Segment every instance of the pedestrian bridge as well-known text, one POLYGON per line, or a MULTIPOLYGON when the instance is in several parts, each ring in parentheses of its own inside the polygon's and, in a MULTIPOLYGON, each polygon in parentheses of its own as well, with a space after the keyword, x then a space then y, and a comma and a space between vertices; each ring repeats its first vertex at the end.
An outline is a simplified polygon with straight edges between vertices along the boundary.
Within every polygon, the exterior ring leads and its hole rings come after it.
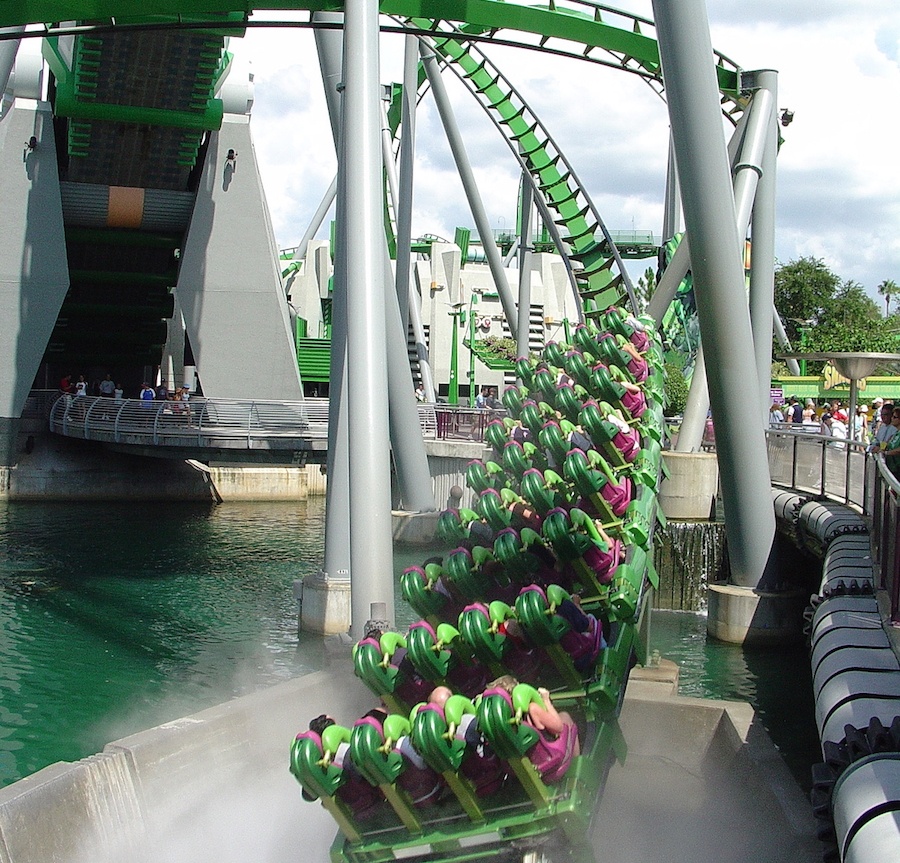
MULTIPOLYGON (((66 437, 102 442, 115 448, 159 457, 213 461, 279 463, 324 462, 327 454, 329 399, 313 398, 292 402, 280 401, 192 398, 188 401, 126 399, 122 400, 101 397, 60 395, 49 408, 49 431, 66 437)), ((485 425, 499 413, 441 404, 422 404, 417 406, 420 428, 425 440, 482 440, 485 425)))

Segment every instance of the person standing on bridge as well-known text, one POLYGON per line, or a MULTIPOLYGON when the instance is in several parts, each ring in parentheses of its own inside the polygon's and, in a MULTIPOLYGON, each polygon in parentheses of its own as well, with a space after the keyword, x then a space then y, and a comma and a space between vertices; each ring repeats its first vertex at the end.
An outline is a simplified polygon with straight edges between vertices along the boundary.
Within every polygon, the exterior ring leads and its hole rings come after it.
POLYGON ((894 432, 893 436, 889 438, 881 452, 885 459, 886 465, 891 472, 895 477, 900 476, 900 407, 894 407, 891 416, 891 427, 894 432))
POLYGON ((155 397, 154 391, 146 381, 142 387, 139 397, 144 408, 151 408, 151 403, 155 397))

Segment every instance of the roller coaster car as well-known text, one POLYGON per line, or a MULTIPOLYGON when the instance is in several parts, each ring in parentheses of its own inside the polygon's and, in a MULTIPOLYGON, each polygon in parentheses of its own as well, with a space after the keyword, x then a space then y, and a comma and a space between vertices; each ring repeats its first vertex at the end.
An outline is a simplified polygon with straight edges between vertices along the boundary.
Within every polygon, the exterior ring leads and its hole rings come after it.
POLYGON ((447 791, 435 806, 413 807, 398 782, 406 768, 397 766, 396 751, 378 752, 395 743, 387 729, 380 733, 376 723, 366 720, 362 731, 358 731, 357 758, 380 765, 375 779, 396 775, 395 783, 378 786, 387 795, 396 795, 397 807, 406 807, 409 826, 381 815, 370 822, 343 824, 330 852, 333 863, 385 863, 399 859, 448 863, 522 860, 523 848, 537 847, 552 837, 565 837, 574 862, 594 859, 585 841, 597 795, 615 758, 625 760, 625 746, 615 717, 596 718, 584 696, 561 703, 577 722, 560 742, 552 745, 550 757, 540 751, 542 735, 525 720, 529 701, 541 696, 531 687, 521 683, 511 695, 500 688, 486 692, 477 706, 458 695, 448 701, 443 712, 434 704, 419 705, 407 733, 429 768, 445 782, 447 791), (488 793, 477 794, 465 771, 473 748, 456 737, 455 724, 475 709, 478 725, 490 748, 489 760, 496 775, 488 793), (581 755, 573 755, 576 736, 581 742, 581 755), (532 758, 546 771, 546 782, 532 758), (507 754, 504 758, 494 747, 500 745, 507 754))
POLYGON ((424 699, 431 688, 429 682, 420 676, 406 654, 406 639, 398 632, 384 632, 379 638, 365 637, 353 647, 353 661, 355 673, 391 710, 407 714, 411 706, 424 699))
POLYGON ((424 567, 414 566, 408 567, 400 576, 401 593, 404 600, 422 617, 436 625, 440 616, 451 617, 458 615, 458 610, 453 610, 458 602, 442 579, 442 569, 440 565, 431 563, 424 567))
POLYGON ((432 703, 416 706, 410 738, 431 768, 440 774, 472 820, 484 821, 484 813, 476 798, 494 794, 500 789, 508 774, 508 769, 503 761, 486 746, 478 727, 475 703, 461 695, 452 695, 443 705, 432 703))
POLYGON ((421 676, 434 684, 447 684, 467 696, 474 696, 482 691, 487 681, 487 670, 473 655, 467 647, 458 630, 448 623, 440 623, 435 630, 427 621, 419 621, 411 626, 407 635, 408 657, 421 676))
POLYGON ((653 327, 614 309, 601 312, 608 333, 600 333, 592 323, 575 329, 575 346, 546 345, 542 364, 520 357, 515 366, 524 386, 505 390, 504 403, 511 416, 488 424, 486 435, 497 461, 470 463, 466 483, 479 495, 473 509, 450 510, 439 517, 439 536, 456 548, 439 564, 408 568, 400 579, 404 596, 424 618, 407 633, 368 634, 354 649, 354 669, 392 712, 375 709, 348 728, 298 734, 291 752, 291 770, 303 786, 305 798, 320 799, 341 827, 331 853, 333 863, 387 863, 401 858, 421 863, 505 863, 550 854, 561 834, 567 863, 594 861, 588 845, 588 823, 611 762, 624 751, 616 723, 631 666, 646 659, 646 646, 639 634, 657 576, 652 561, 653 526, 664 522, 655 505, 661 465, 661 352, 649 335, 653 327), (494 686, 482 692, 487 676, 498 678, 494 686))

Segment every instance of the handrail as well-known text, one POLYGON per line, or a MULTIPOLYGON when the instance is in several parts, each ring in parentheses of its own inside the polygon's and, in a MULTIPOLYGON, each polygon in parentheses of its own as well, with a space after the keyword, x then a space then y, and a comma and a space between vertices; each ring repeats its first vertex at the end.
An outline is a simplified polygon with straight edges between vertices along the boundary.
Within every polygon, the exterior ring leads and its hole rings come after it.
POLYGON ((816 427, 796 429, 775 428, 767 430, 767 447, 772 485, 810 493, 838 501, 865 513, 869 481, 866 454, 866 445, 859 442, 820 434, 816 427))
POLYGON ((900 481, 890 472, 881 453, 867 453, 865 444, 796 430, 772 429, 767 432, 770 473, 774 485, 837 500, 859 511, 871 521, 872 550, 881 589, 886 592, 890 603, 890 621, 900 627, 900 481))
MULTIPOLYGON (((71 437, 122 444, 205 448, 226 446, 232 448, 296 448, 303 441, 328 440, 329 399, 313 398, 291 402, 192 397, 189 401, 125 399, 58 394, 49 411, 49 431, 71 437)), ((422 435, 426 439, 484 441, 484 429, 492 419, 506 414, 504 410, 480 409, 442 404, 418 404, 417 408, 422 435)))

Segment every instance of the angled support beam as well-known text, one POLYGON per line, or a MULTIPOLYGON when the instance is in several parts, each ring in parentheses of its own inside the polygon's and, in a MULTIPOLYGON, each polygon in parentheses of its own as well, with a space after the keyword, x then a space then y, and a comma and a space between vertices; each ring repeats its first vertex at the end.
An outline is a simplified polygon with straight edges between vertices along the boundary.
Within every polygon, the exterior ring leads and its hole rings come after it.
POLYGON ((724 498, 732 583, 753 589, 760 583, 769 563, 775 528, 764 432, 756 423, 747 423, 741 402, 733 396, 746 384, 746 369, 754 367, 755 361, 742 264, 742 245, 737 230, 728 156, 722 130, 718 91, 704 0, 682 0, 678 3, 654 0, 653 5, 682 194, 685 223, 693 246, 692 268, 704 347, 710 397, 717 427, 717 451, 724 498))
POLYGON ((488 262, 512 336, 516 339, 518 330, 516 305, 508 284, 499 251, 497 247, 459 129, 456 122, 441 76, 435 52, 424 40, 420 40, 420 53, 439 113, 467 198, 488 262))

